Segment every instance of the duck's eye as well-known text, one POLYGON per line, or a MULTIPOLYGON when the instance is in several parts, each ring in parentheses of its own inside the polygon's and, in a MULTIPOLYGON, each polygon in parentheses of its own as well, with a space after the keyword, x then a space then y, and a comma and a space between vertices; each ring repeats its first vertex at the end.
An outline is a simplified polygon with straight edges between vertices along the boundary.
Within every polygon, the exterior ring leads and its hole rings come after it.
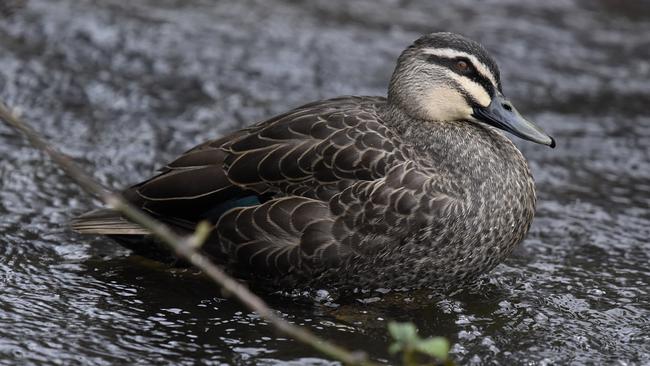
POLYGON ((462 72, 466 72, 470 70, 470 64, 466 61, 462 60, 458 60, 455 65, 455 66, 457 70, 462 72))

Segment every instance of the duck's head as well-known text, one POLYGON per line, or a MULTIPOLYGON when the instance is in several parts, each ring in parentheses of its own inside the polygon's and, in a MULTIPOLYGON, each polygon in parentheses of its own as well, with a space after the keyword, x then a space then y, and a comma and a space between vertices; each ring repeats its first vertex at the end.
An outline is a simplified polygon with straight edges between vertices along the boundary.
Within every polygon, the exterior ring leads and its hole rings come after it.
POLYGON ((401 54, 391 80, 389 91, 389 102, 396 105, 414 118, 431 121, 466 121, 470 123, 482 122, 509 132, 521 138, 553 147, 555 140, 534 124, 522 117, 512 104, 502 93, 499 71, 495 62, 485 49, 478 43, 454 33, 432 33, 419 38, 401 54))

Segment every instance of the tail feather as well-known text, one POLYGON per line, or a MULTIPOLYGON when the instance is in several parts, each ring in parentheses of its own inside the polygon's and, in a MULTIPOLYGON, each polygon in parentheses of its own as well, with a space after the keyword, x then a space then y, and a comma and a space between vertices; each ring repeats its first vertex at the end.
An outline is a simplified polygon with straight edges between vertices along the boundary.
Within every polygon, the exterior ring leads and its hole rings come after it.
POLYGON ((148 235, 150 232, 138 225, 129 221, 118 213, 109 209, 99 209, 87 213, 73 219, 70 224, 72 229, 78 233, 87 234, 114 235, 148 235))

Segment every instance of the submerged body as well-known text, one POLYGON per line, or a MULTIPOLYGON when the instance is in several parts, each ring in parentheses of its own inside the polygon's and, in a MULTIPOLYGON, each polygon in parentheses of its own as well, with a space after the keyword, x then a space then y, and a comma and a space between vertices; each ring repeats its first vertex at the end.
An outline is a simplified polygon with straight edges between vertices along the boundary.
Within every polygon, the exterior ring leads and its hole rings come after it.
MULTIPOLYGON (((202 250, 241 277, 285 287, 379 287, 398 288, 429 287, 444 290, 461 286, 500 263, 523 239, 534 217, 535 195, 533 180, 523 155, 497 128, 505 129, 527 139, 553 146, 553 140, 520 116, 502 95, 497 68, 481 46, 460 36, 448 33, 437 33, 422 37, 401 55, 387 97, 345 97, 312 103, 232 134, 196 147, 165 167, 160 174, 125 191, 125 198, 181 232, 191 232, 199 221, 208 220, 215 228, 202 250)), ((160 258, 166 256, 145 231, 104 209, 80 217, 72 225, 79 232, 109 234, 136 252, 160 258)))

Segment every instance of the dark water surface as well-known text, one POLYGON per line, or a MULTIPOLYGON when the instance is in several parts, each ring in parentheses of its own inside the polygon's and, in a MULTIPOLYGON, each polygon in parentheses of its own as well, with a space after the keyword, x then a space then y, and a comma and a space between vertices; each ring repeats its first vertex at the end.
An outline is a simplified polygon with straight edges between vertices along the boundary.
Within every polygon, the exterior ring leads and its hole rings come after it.
MULTIPOLYGON (((453 358, 460 364, 650 364, 650 61, 650 2, 607 0, 523 2, 519 0, 463 1, 280 1, 129 1, 33 0, 11 19, 0 20, 0 97, 19 109, 39 130, 108 186, 118 189, 152 174, 152 170, 194 144, 308 101, 345 94, 383 94, 398 53, 420 34, 436 30, 458 31, 480 41, 499 59, 505 90, 519 108, 559 140, 556 150, 518 141, 535 174, 539 195, 538 212, 530 234, 520 250, 474 288, 445 299, 430 298, 426 292, 404 295, 389 294, 361 303, 356 301, 334 308, 305 297, 265 296, 286 317, 350 348, 367 350, 375 359, 391 362, 385 328, 388 319, 414 320, 423 335, 444 335, 453 342, 453 358)), ((96 204, 14 132, 0 123, 0 364, 259 364, 328 365, 333 363, 274 331, 191 270, 170 270, 134 256, 106 239, 76 236, 65 227, 68 219, 96 204)))

